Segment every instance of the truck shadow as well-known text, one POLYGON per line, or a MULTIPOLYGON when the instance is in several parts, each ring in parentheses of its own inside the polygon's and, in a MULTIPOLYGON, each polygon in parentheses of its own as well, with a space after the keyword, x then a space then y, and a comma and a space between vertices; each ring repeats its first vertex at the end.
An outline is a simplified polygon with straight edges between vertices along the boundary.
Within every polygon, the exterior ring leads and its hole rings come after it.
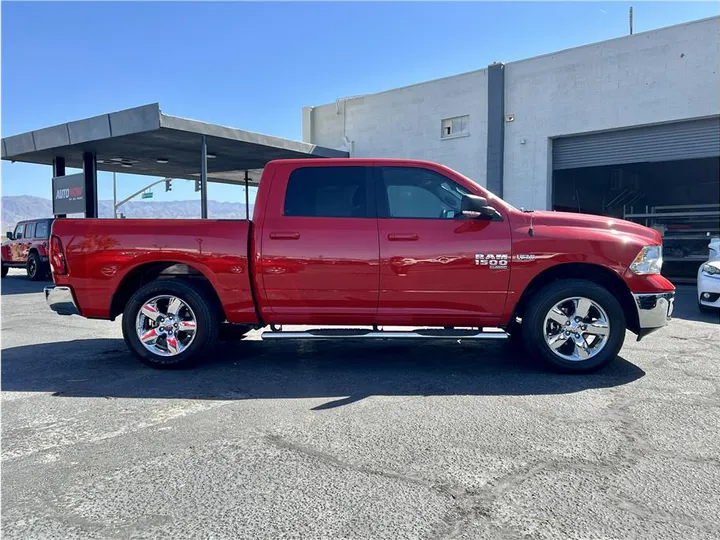
POLYGON ((32 281, 27 277, 25 270, 19 270, 11 269, 9 273, 0 283, 0 292, 1 296, 10 295, 38 293, 42 292, 44 287, 53 285, 51 277, 46 280, 32 281))
POLYGON ((620 386, 641 378, 646 373, 637 366, 621 358, 597 373, 586 375, 561 375, 547 372, 527 358, 525 353, 517 353, 506 343, 431 343, 365 342, 351 343, 346 341, 318 342, 274 343, 251 340, 218 343, 208 354, 206 362, 194 368, 181 370, 157 370, 144 366, 128 353, 121 339, 89 339, 9 348, 2 352, 2 390, 12 392, 47 392, 64 397, 145 398, 227 400, 260 399, 321 398, 327 400, 313 410, 328 409, 352 403, 368 396, 533 395, 573 393, 588 389, 620 386))

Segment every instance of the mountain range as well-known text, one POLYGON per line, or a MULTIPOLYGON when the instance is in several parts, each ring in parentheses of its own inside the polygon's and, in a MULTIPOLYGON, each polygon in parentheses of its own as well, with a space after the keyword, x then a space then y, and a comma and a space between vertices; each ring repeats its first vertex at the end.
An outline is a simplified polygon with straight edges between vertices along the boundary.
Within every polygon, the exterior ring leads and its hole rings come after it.
MULTIPOLYGON (((123 205, 119 210, 127 218, 177 219, 188 218, 200 218, 200 200, 185 200, 183 201, 131 201, 123 205)), ((21 220, 48 217, 52 217, 52 203, 50 199, 26 195, 19 196, 2 196, 2 236, 7 231, 13 230, 17 222, 21 220)), ((244 203, 222 202, 209 200, 208 205, 208 216, 212 219, 242 219, 246 216, 244 203)), ((112 200, 100 200, 98 204, 99 218, 113 218, 112 200)), ((253 207, 251 203, 249 213, 252 217, 253 207)))

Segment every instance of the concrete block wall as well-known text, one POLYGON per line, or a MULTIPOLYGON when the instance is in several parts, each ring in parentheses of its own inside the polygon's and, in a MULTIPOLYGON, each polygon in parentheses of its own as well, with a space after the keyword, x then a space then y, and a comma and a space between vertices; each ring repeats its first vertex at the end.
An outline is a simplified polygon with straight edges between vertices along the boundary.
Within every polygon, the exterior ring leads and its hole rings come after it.
POLYGON ((487 91, 487 69, 357 98, 341 99, 336 103, 303 109, 303 133, 306 142, 334 148, 349 150, 352 157, 387 157, 423 159, 440 162, 484 185, 486 173, 487 91), (441 140, 441 119, 469 115, 469 136, 441 140))
POLYGON ((514 115, 514 121, 505 123, 504 198, 513 205, 549 209, 551 205, 552 161, 552 137, 585 133, 709 116, 720 114, 720 17, 717 17, 620 38, 530 59, 506 64, 505 113, 514 115))
MULTIPOLYGON (((720 16, 580 47, 538 57, 505 64, 505 113, 514 115, 514 122, 505 122, 504 198, 513 205, 545 209, 551 208, 552 160, 552 141, 554 137, 716 115, 720 114, 720 16)), ((344 136, 351 142, 350 155, 361 157, 400 157, 426 159, 443 163, 485 186, 487 139, 487 69, 303 110, 303 136, 305 141, 328 147, 346 149, 344 136), (441 118, 470 114, 470 136, 446 141, 440 138, 441 118)))

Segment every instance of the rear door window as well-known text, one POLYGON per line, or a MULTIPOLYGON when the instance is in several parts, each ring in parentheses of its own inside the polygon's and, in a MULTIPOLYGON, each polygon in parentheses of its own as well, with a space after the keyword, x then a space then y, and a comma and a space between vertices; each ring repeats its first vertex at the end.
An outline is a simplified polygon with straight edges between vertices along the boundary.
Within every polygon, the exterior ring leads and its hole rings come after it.
POLYGON ((368 196, 369 186, 369 168, 362 166, 338 166, 336 167, 305 167, 297 169, 292 172, 288 181, 284 206, 284 215, 296 217, 325 217, 364 218, 372 215, 371 209, 374 205, 368 196))
POLYGON ((35 223, 28 223, 25 228, 25 238, 29 239, 34 237, 35 231, 35 223))
POLYGON ((35 233, 35 238, 46 239, 48 238, 49 222, 45 221, 37 222, 35 233))

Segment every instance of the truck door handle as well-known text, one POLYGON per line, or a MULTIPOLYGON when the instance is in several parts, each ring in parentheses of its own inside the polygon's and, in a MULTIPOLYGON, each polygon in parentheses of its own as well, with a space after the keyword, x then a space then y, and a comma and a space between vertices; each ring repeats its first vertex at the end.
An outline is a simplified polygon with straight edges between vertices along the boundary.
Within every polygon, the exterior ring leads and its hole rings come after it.
POLYGON ((388 241, 416 241, 420 238, 418 235, 413 233, 407 234, 394 234, 390 233, 392 234, 388 234, 388 241))
POLYGON ((296 240, 300 238, 300 232, 270 232, 270 239, 279 240, 296 240))

